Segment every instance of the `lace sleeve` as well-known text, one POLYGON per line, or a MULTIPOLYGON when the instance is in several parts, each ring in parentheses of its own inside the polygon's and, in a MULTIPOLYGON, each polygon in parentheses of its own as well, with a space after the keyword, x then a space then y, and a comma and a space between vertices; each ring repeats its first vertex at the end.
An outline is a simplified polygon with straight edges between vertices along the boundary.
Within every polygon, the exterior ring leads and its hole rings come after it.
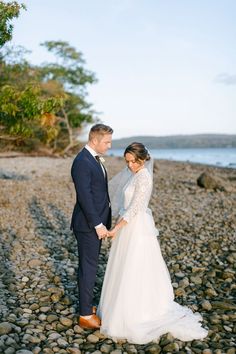
POLYGON ((152 188, 152 180, 150 175, 147 171, 143 171, 138 174, 136 179, 134 183, 135 183, 134 192, 130 203, 124 214, 123 213, 122 218, 129 222, 131 218, 132 218, 137 215, 138 212, 142 211, 146 211, 150 199, 152 188))

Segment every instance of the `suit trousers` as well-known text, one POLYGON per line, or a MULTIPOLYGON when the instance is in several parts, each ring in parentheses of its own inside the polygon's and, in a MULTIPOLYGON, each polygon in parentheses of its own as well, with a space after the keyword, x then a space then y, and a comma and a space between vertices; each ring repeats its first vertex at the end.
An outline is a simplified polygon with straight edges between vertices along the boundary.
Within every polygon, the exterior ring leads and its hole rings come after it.
POLYGON ((78 276, 79 300, 79 309, 80 315, 84 316, 92 314, 93 299, 93 291, 95 283, 98 264, 98 260, 101 246, 101 240, 99 240, 95 229, 88 232, 84 232, 73 230, 77 240, 79 261, 78 276))

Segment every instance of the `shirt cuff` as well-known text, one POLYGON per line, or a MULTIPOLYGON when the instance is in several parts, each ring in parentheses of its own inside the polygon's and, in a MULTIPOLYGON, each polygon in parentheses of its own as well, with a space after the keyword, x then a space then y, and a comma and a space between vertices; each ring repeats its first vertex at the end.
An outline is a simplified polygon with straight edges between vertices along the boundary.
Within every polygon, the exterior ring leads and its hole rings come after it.
POLYGON ((104 226, 103 223, 99 223, 101 224, 95 226, 95 229, 100 228, 104 226))

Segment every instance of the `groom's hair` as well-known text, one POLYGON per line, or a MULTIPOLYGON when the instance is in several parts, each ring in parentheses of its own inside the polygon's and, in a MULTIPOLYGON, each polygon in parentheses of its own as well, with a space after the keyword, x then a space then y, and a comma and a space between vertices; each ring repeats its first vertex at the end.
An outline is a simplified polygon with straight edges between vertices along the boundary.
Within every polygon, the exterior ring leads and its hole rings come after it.
POLYGON ((99 123, 91 127, 89 134, 89 141, 91 141, 95 136, 98 137, 98 136, 102 137, 107 134, 111 134, 113 133, 113 129, 109 126, 104 124, 99 123))

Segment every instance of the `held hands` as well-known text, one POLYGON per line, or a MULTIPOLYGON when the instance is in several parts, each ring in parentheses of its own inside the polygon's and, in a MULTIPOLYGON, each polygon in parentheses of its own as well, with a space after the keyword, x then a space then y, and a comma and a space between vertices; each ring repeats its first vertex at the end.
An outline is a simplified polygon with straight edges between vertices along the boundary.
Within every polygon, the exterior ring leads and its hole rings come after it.
POLYGON ((114 238, 116 236, 117 230, 115 227, 111 230, 109 232, 108 230, 107 237, 111 237, 114 238))
POLYGON ((113 239, 114 239, 119 229, 126 225, 127 223, 128 222, 124 219, 122 218, 120 219, 119 220, 117 224, 116 222, 116 224, 109 232, 104 226, 102 227, 106 229, 106 232, 104 232, 101 238, 98 239, 110 237, 113 239))
POLYGON ((107 237, 108 232, 107 228, 103 225, 104 226, 98 227, 96 228, 96 232, 98 236, 99 240, 104 238, 107 237))
POLYGON ((125 219, 121 218, 117 224, 116 224, 112 230, 108 231, 106 227, 103 225, 96 228, 96 231, 99 239, 101 239, 105 238, 110 237, 114 239, 118 230, 122 227, 126 225, 127 223, 127 221, 125 219))
POLYGON ((111 230, 109 232, 105 226, 100 226, 102 227, 96 228, 96 230, 99 240, 109 237, 115 237, 117 231, 118 230, 114 228, 111 230))
POLYGON ((116 231, 114 227, 113 229, 109 231, 105 228, 105 232, 100 234, 100 237, 98 234, 98 238, 101 239, 105 239, 109 237, 114 238, 116 234, 117 230, 116 231))

